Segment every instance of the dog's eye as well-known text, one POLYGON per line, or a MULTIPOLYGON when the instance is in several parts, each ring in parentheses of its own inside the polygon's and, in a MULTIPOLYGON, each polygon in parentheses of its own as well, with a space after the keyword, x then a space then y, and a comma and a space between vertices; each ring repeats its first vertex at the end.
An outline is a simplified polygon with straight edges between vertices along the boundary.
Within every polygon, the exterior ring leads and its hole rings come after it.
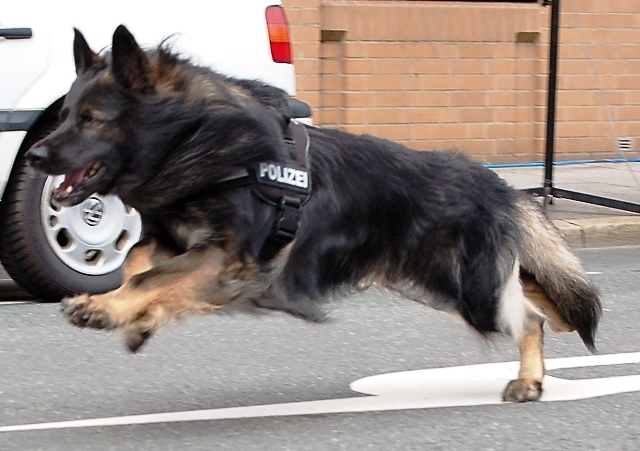
POLYGON ((100 120, 95 118, 89 111, 84 111, 86 112, 81 113, 79 120, 82 125, 96 125, 100 123, 101 122, 100 120))

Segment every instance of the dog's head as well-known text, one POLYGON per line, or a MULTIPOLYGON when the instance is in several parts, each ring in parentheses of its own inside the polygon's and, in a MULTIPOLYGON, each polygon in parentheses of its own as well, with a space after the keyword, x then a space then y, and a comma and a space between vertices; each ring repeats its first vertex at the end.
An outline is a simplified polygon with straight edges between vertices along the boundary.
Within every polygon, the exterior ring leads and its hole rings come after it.
POLYGON ((92 51, 82 33, 75 29, 74 54, 77 76, 64 100, 60 113, 60 124, 57 129, 26 152, 26 157, 32 168, 41 173, 66 176, 54 193, 54 199, 64 205, 78 204, 95 192, 106 194, 110 192, 118 175, 127 163, 129 149, 132 144, 127 125, 128 106, 132 97, 154 92, 154 85, 150 61, 124 26, 119 26, 114 33, 111 54, 104 57, 92 51))

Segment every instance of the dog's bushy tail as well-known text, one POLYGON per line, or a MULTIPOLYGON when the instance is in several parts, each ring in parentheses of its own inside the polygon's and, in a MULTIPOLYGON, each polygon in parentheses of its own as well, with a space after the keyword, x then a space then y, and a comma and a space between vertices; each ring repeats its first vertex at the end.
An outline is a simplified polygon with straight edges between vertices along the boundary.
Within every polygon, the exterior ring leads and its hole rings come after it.
POLYGON ((602 310, 601 300, 597 289, 586 273, 582 264, 560 232, 546 217, 538 203, 524 194, 519 197, 517 202, 521 237, 518 246, 519 261, 522 269, 533 277, 551 303, 555 305, 563 318, 578 333, 585 345, 591 352, 595 352, 595 335, 602 310))

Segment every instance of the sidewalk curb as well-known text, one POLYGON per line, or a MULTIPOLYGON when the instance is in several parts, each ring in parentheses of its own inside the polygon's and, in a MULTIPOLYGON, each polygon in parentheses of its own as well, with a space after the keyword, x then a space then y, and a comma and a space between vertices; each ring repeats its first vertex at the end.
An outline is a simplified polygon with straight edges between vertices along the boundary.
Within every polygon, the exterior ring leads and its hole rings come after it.
POLYGON ((603 247, 604 246, 617 246, 640 245, 640 216, 614 216, 605 218, 587 218, 577 219, 555 220, 553 222, 563 234, 570 244, 575 248, 603 247))

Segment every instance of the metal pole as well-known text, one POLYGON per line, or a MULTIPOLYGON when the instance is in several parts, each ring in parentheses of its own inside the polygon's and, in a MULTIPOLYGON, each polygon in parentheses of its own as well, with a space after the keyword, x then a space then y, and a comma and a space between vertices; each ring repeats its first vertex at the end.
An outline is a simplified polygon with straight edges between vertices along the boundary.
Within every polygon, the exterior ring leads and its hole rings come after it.
POLYGON ((550 0, 551 6, 551 18, 549 62, 547 109, 545 176, 544 182, 545 202, 553 193, 553 174, 554 152, 555 124, 556 94, 557 68, 558 39, 559 33, 559 22, 560 0, 550 0))

